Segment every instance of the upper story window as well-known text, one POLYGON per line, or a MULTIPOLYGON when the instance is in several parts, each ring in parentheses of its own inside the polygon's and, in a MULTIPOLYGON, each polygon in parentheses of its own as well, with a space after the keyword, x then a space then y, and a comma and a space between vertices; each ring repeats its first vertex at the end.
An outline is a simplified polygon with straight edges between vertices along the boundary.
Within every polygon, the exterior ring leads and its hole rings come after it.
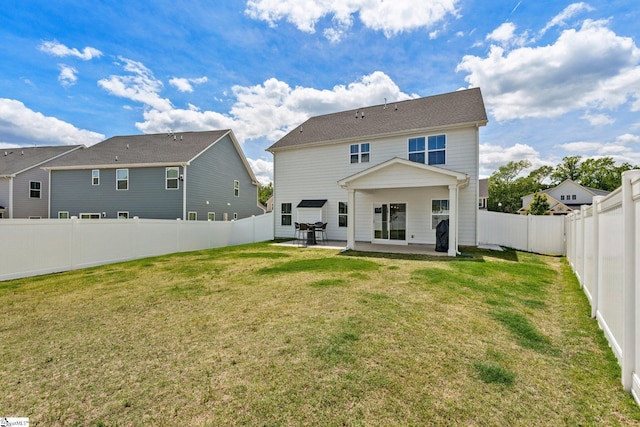
POLYGON ((408 138, 408 159, 412 161, 433 165, 446 164, 446 136, 442 134, 440 135, 434 135, 427 137, 408 138))
POLYGON ((350 144, 350 163, 364 163, 369 162, 370 158, 370 143, 363 143, 359 144, 350 144))
POLYGON ((29 181, 29 186, 30 190, 29 195, 30 198, 41 198, 41 182, 37 181, 29 181))
POLYGON ((165 185, 165 189, 179 189, 179 167, 167 167, 165 170, 165 179, 166 183, 165 185))
POLYGON ((100 183, 100 170, 96 169, 94 171, 93 169, 91 173, 92 181, 92 185, 95 186, 99 185, 100 183))
POLYGON ((240 184, 238 180, 234 180, 234 195, 235 197, 239 197, 239 186, 240 184))
POLYGON ((116 172, 116 189, 119 190, 128 190, 128 184, 129 176, 128 169, 117 169, 116 172))

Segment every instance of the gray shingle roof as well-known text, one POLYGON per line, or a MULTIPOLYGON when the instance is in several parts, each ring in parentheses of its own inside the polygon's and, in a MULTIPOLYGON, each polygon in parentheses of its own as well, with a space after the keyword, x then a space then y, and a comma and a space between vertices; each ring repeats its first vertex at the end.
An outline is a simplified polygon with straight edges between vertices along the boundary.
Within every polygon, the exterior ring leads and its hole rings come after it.
POLYGON ((171 135, 167 133, 157 134, 147 134, 127 136, 115 136, 85 149, 76 151, 53 162, 46 167, 57 168, 65 168, 103 166, 108 165, 138 165, 143 166, 147 164, 177 164, 189 162, 211 145, 227 134, 231 130, 215 130, 217 131, 193 132, 177 132, 171 135))
POLYGON ((67 146, 51 146, 35 147, 13 148, 0 149, 0 176, 13 175, 42 164, 56 157, 77 149, 82 146, 79 145, 67 146))
POLYGON ((384 104, 313 117, 294 129, 271 146, 268 151, 301 146, 306 144, 372 137, 378 135, 382 135, 415 130, 421 130, 458 124, 473 123, 486 124, 487 117, 480 88, 474 88, 449 93, 404 101, 384 104))

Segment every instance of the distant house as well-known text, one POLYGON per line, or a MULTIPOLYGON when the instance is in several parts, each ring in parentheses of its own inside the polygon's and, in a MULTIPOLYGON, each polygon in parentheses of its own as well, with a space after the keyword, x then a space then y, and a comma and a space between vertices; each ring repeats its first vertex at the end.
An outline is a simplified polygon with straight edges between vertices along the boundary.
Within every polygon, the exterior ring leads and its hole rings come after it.
MULTIPOLYGON (((567 178, 566 180, 554 187, 539 192, 545 194, 549 203, 551 215, 565 215, 575 210, 579 210, 581 205, 591 205, 594 196, 605 196, 611 192, 583 186, 567 178)), ((526 214, 535 194, 530 194, 522 197, 522 208, 517 211, 521 214, 526 214)))
POLYGON ((478 208, 481 210, 486 210, 487 208, 488 194, 488 180, 489 179, 485 178, 483 179, 479 179, 479 189, 478 208))
POLYGON ((327 222, 327 239, 346 240, 348 248, 357 248, 357 242, 404 245, 415 244, 434 244, 436 240, 436 227, 442 220, 449 219, 448 255, 455 255, 459 245, 477 245, 477 228, 479 127, 486 125, 487 118, 480 89, 475 88, 434 96, 355 109, 310 118, 267 149, 274 155, 274 214, 276 236, 294 236, 294 222, 327 222))
POLYGON ((17 148, 11 148, 0 150, 0 218, 48 218, 48 203, 49 175, 40 168, 51 162, 83 147, 79 145, 72 146, 52 146, 17 148))
POLYGON ((160 219, 209 220, 233 220, 263 213, 258 202, 258 183, 232 131, 227 129, 217 131, 168 133, 113 137, 88 148, 77 151, 45 167, 51 178, 49 211, 52 218, 66 218, 74 216, 82 218, 130 218, 134 217, 160 219))

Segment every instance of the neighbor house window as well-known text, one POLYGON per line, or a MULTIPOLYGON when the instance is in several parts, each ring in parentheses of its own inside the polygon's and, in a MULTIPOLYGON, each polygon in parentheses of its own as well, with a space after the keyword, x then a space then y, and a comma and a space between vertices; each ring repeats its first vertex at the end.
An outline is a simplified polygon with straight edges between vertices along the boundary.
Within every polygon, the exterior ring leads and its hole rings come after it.
POLYGON ((292 224, 292 203, 282 203, 281 206, 281 225, 284 226, 291 226, 292 224))
POLYGON ((116 189, 119 190, 128 190, 129 170, 127 169, 117 169, 116 172, 116 189))
POLYGON ((92 185, 95 186, 96 186, 100 184, 100 170, 99 170, 95 169, 97 170, 92 170, 91 174, 92 178, 92 185))
POLYGON ((576 200, 576 195, 572 195, 571 198, 572 196, 572 200, 576 200))
POLYGON ((563 201, 565 200, 565 196, 563 195, 560 196, 562 202, 563 201))
POLYGON ((240 184, 238 180, 234 180, 234 195, 235 197, 239 197, 239 186, 240 184))
POLYGON ((37 181, 29 181, 29 186, 30 190, 29 197, 32 198, 41 198, 41 182, 37 181))
POLYGON ((215 221, 215 212, 208 212, 207 217, 208 221, 215 221))
POLYGON ((179 167, 167 167, 165 171, 165 175, 166 181, 165 189, 179 189, 179 167))
POLYGON ((117 214, 117 218, 120 219, 128 219, 129 217, 129 212, 127 211, 118 211, 117 214))
POLYGON ((347 227, 347 203, 343 202, 339 202, 338 205, 338 226, 341 227, 347 227))
POLYGON ((370 143, 363 143, 359 144, 354 144, 350 145, 350 163, 364 163, 369 162, 370 156, 370 143))
POLYGON ((433 165, 445 164, 446 160, 446 137, 443 133, 442 135, 432 135, 427 138, 423 137, 411 138, 408 141, 408 159, 415 162, 433 165))
POLYGON ((234 212, 233 215, 233 220, 237 220, 238 218, 238 214, 234 212))
POLYGON ((439 223, 443 220, 449 219, 449 200, 432 200, 432 229, 435 229, 439 223))
POLYGON ((101 218, 101 214, 99 213, 80 213, 80 215, 79 215, 81 219, 99 219, 101 218))
POLYGON ((197 219, 197 212, 188 212, 188 218, 186 218, 190 221, 196 221, 197 219))
POLYGON ((69 212, 67 211, 59 211, 58 214, 58 219, 69 219, 69 212))

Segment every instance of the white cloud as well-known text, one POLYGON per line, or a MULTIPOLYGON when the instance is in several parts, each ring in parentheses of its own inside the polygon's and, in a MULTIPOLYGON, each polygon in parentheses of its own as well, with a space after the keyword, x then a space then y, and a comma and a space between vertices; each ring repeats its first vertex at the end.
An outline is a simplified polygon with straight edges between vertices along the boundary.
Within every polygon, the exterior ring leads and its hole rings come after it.
POLYGON ((549 21, 544 28, 540 31, 540 35, 542 35, 551 28, 557 26, 561 26, 565 25, 566 21, 582 11, 592 11, 593 9, 591 6, 583 2, 575 3, 568 5, 564 10, 549 21))
POLYGON ((58 80, 62 86, 67 87, 74 85, 77 81, 77 71, 74 67, 63 64, 59 64, 60 73, 58 77, 58 80))
POLYGON ((633 111, 640 111, 640 51, 631 38, 618 36, 607 27, 607 22, 586 20, 579 29, 564 30, 554 44, 537 47, 522 47, 511 50, 493 45, 485 58, 470 55, 464 56, 456 70, 467 72, 465 79, 471 87, 481 87, 487 107, 498 121, 538 117, 553 118, 571 111, 585 109, 596 110, 615 109, 628 102, 633 111))
POLYGON ((183 92, 193 92, 193 84, 201 84, 207 82, 208 78, 205 76, 198 78, 190 78, 192 79, 184 78, 179 78, 175 77, 170 79, 169 83, 180 91, 183 92))
POLYGON ((640 152, 637 147, 640 143, 640 135, 636 135, 627 133, 617 136, 614 140, 610 141, 595 142, 591 141, 578 141, 561 144, 557 146, 570 154, 576 155, 581 155, 586 158, 595 158, 609 156, 619 163, 628 162, 636 165, 640 164, 640 152))
POLYGON ((77 128, 71 124, 54 117, 46 116, 39 112, 35 112, 27 107, 20 101, 4 98, 0 98, 0 140, 4 143, 25 143, 43 145, 75 145, 79 144, 92 145, 103 140, 105 136, 101 134, 77 128))
POLYGON ((600 126, 612 124, 615 122, 615 119, 605 114, 591 114, 587 112, 581 118, 588 121, 592 126, 600 126))
POLYGON ((163 87, 163 83, 155 77, 151 71, 141 63, 119 56, 119 60, 123 62, 123 68, 131 74, 120 76, 113 75, 108 78, 99 80, 98 85, 113 95, 143 103, 151 108, 162 111, 168 111, 174 108, 171 103, 167 98, 161 98, 159 94, 163 87))
POLYGON ((479 155, 480 175, 485 177, 489 176, 500 167, 511 161, 528 160, 532 165, 531 170, 547 164, 551 163, 540 158, 540 154, 531 146, 527 144, 518 144, 508 147, 486 143, 487 144, 480 144, 479 151, 479 155))
POLYGON ((102 52, 99 50, 92 47, 85 47, 82 52, 75 48, 70 48, 62 44, 55 40, 49 41, 42 42, 38 49, 41 51, 54 56, 61 57, 71 56, 79 58, 86 61, 102 56, 102 52))
POLYGON ((274 27, 278 21, 285 20, 293 24, 301 31, 314 34, 317 23, 324 17, 331 16, 333 27, 324 31, 325 37, 334 42, 339 41, 343 35, 353 25, 353 16, 357 14, 363 25, 372 30, 381 31, 389 38, 400 33, 420 28, 430 28, 442 21, 449 15, 456 17, 458 0, 328 0, 321 1, 310 0, 248 0, 245 13, 252 18, 265 21, 274 27))
POLYGON ((248 158, 248 161, 255 175, 259 182, 265 185, 272 181, 273 173, 273 162, 261 159, 256 159, 256 160, 248 158))
POLYGON ((502 24, 497 28, 485 37, 487 40, 495 42, 504 47, 515 46, 524 46, 528 41, 528 35, 526 32, 521 35, 516 35, 515 31, 516 27, 514 23, 508 22, 502 24))

